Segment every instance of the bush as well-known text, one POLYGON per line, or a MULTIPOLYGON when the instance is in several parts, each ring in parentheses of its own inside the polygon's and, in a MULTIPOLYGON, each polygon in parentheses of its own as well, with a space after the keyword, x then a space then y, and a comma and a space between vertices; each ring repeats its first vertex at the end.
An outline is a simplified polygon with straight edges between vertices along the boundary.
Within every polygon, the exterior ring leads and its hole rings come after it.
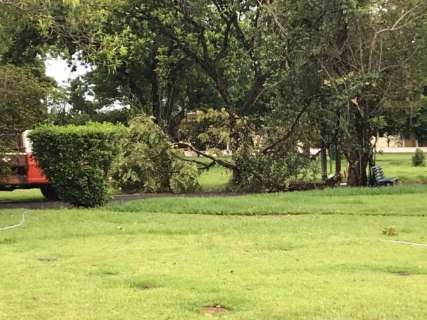
POLYGON ((412 158, 412 162, 413 166, 425 166, 426 161, 424 153, 421 149, 416 149, 416 151, 412 158))
POLYGON ((123 152, 118 159, 114 169, 113 178, 116 186, 126 193, 145 192, 191 192, 197 190, 199 173, 195 165, 179 160, 182 156, 178 150, 173 149, 169 139, 159 126, 155 124, 151 118, 141 116, 132 120, 125 136, 122 142, 123 152))
POLYGON ((119 152, 119 139, 124 130, 120 127, 110 124, 91 123, 84 126, 54 126, 50 125, 42 126, 32 131, 30 135, 33 145, 33 151, 41 167, 48 177, 58 195, 59 199, 77 206, 88 207, 102 206, 109 198, 108 175, 113 162, 119 152))

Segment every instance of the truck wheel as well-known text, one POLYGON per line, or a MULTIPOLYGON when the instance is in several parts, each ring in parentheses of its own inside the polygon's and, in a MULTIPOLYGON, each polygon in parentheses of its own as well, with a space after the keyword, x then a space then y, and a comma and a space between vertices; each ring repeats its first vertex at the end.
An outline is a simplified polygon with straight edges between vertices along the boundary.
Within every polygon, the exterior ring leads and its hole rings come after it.
POLYGON ((40 188, 41 192, 46 199, 49 200, 53 201, 58 200, 58 196, 57 194, 51 185, 45 185, 47 186, 43 186, 40 188))

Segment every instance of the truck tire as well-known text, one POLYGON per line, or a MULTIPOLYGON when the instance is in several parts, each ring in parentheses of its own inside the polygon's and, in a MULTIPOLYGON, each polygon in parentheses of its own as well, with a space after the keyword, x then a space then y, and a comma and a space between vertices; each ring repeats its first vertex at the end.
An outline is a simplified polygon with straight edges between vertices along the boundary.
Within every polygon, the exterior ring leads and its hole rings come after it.
POLYGON ((46 199, 52 201, 58 200, 58 196, 56 192, 51 185, 48 185, 40 187, 41 192, 46 199))

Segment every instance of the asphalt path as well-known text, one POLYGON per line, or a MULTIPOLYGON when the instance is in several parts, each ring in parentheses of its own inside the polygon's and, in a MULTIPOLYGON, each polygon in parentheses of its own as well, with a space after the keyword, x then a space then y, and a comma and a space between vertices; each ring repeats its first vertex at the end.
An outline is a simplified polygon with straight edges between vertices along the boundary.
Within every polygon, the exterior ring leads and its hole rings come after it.
MULTIPOLYGON (((204 193, 178 194, 167 193, 155 194, 129 194, 117 195, 113 196, 113 202, 119 203, 124 202, 154 198, 184 197, 229 197, 242 196, 246 194, 242 193, 237 193, 215 192, 208 192, 204 193)), ((72 206, 63 202, 57 201, 37 200, 39 201, 0 201, 0 210, 5 209, 53 209, 68 208, 72 208, 72 206)))

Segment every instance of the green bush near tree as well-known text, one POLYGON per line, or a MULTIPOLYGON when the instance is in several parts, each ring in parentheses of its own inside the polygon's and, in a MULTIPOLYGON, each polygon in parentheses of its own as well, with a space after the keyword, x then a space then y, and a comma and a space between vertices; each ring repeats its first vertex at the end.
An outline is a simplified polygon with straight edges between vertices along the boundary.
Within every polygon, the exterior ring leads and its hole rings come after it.
POLYGON ((413 157, 412 158, 412 162, 413 166, 417 166, 415 167, 421 166, 425 166, 426 161, 424 153, 421 149, 416 149, 416 151, 413 157))
POLYGON ((84 126, 57 126, 47 125, 39 127, 32 131, 30 135, 33 145, 33 151, 40 165, 48 177, 58 195, 60 200, 77 206, 92 207, 104 205, 109 199, 108 175, 114 160, 119 153, 120 145, 119 141, 123 131, 122 127, 109 124, 91 123, 84 126))
POLYGON ((122 141, 123 151, 116 163, 113 173, 113 177, 116 187, 127 193, 144 192, 168 192, 183 193, 196 191, 199 187, 198 179, 199 175, 199 171, 196 165, 186 162, 180 150, 174 149, 172 144, 169 138, 153 120, 149 117, 140 116, 131 121, 127 133, 122 141))

